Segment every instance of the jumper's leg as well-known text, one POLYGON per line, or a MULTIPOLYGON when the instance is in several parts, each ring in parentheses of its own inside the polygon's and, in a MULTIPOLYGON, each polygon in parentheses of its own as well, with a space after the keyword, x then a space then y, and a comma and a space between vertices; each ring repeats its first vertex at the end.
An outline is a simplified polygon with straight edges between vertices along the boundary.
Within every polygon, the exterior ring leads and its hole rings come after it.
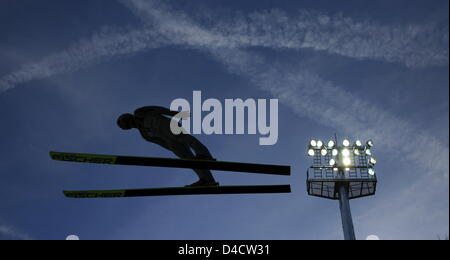
POLYGON ((189 135, 180 135, 181 141, 182 143, 186 144, 195 152, 196 158, 200 159, 204 159, 215 160, 206 146, 201 143, 198 139, 193 136, 189 135))
MULTIPOLYGON (((200 180, 196 183, 193 184, 193 186, 201 186, 214 185, 218 185, 215 180, 210 170, 200 169, 193 169, 194 171, 198 176, 200 180)), ((172 151, 173 151, 175 155, 183 159, 195 159, 196 157, 191 151, 188 146, 186 146, 182 144, 179 144, 174 146, 172 151)))

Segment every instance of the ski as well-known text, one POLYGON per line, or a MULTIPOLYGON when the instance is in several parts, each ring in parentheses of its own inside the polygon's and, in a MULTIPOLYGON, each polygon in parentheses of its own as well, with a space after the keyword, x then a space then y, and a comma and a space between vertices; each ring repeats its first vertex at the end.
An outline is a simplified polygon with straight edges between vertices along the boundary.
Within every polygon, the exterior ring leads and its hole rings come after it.
POLYGON ((260 186, 215 186, 193 187, 177 187, 161 188, 139 189, 111 190, 74 191, 64 191, 64 195, 69 198, 83 198, 87 199, 92 198, 118 198, 137 197, 160 196, 192 195, 204 195, 227 194, 258 194, 281 193, 290 193, 291 189, 290 185, 262 185, 260 186))
POLYGON ((248 163, 230 162, 221 161, 203 160, 173 159, 166 158, 146 157, 125 156, 111 155, 87 154, 55 152, 50 152, 50 156, 54 160, 70 162, 104 164, 118 165, 141 166, 166 167, 178 168, 201 169, 224 171, 240 172, 266 174, 283 175, 289 176, 291 172, 291 166, 259 164, 248 163))

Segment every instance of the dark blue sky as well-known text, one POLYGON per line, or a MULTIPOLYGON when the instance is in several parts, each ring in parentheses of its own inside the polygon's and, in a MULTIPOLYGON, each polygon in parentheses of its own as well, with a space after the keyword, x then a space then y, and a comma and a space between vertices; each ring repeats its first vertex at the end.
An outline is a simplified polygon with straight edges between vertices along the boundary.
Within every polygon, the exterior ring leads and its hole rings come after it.
POLYGON ((206 1, 169 1, 165 5, 156 1, 134 0, 111 1, 3 0, 0 4, 0 153, 0 239, 63 239, 72 233, 84 239, 342 239, 338 202, 308 197, 305 188, 306 170, 311 162, 304 154, 309 138, 329 139, 336 133, 341 137, 375 139, 379 186, 377 196, 351 201, 357 236, 361 240, 374 233, 383 239, 435 239, 449 231, 448 204, 449 91, 448 54, 448 1, 206 1), (50 161, 48 150, 168 157, 174 156, 157 146, 143 141, 136 132, 123 132, 114 125, 117 115, 145 105, 169 105, 172 100, 180 97, 191 100, 193 90, 202 90, 205 98, 280 98, 279 141, 275 146, 259 146, 257 136, 198 136, 217 158, 222 160, 293 165, 293 177, 277 177, 217 172, 216 177, 222 184, 292 184, 293 193, 285 195, 252 195, 172 197, 108 200, 70 200, 63 197, 62 189, 103 189, 180 186, 193 182, 196 176, 189 170, 69 164, 50 161))

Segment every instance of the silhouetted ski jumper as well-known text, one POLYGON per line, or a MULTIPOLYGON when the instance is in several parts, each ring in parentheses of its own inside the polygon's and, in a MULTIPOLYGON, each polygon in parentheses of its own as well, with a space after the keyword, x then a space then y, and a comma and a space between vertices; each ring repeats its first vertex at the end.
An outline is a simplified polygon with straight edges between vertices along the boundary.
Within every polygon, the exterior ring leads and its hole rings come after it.
MULTIPOLYGON (((199 140, 192 136, 187 134, 174 135, 170 129, 171 118, 178 114, 180 112, 171 111, 167 108, 155 106, 149 106, 137 109, 133 114, 124 114, 119 117, 117 123, 120 128, 124 130, 129 130, 134 128, 138 129, 144 139, 148 141, 159 145, 172 152, 181 159, 192 159, 215 160, 212 156, 209 151, 199 140)), ((214 178, 209 170, 194 169, 200 180, 190 186, 203 186, 218 185, 214 178)))

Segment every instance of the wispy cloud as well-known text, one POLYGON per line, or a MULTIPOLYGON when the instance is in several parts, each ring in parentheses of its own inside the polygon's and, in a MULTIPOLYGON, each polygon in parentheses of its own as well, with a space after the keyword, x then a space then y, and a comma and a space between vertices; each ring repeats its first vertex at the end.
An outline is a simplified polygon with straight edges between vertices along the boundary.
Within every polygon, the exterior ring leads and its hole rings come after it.
POLYGON ((160 47, 164 41, 163 37, 155 35, 155 31, 150 28, 138 29, 134 30, 115 28, 110 28, 94 35, 89 39, 81 41, 65 51, 51 55, 41 61, 34 63, 25 65, 17 71, 0 78, 0 92, 10 89, 19 84, 28 82, 33 80, 42 79, 64 73, 76 71, 109 59, 114 57, 134 54, 148 49, 160 47))
POLYGON ((448 65, 448 47, 449 41, 448 24, 441 26, 435 23, 425 24, 393 25, 383 25, 367 21, 356 21, 341 14, 330 15, 314 11, 301 10, 297 15, 290 15, 280 10, 270 10, 244 15, 234 14, 219 19, 213 15, 200 16, 203 22, 201 26, 194 22, 196 18, 188 17, 185 13, 172 10, 164 3, 156 1, 128 0, 120 0, 146 21, 146 28, 131 30, 117 29, 96 34, 91 39, 83 41, 63 52, 52 55, 38 62, 25 65, 19 70, 0 78, 0 91, 5 91, 19 84, 60 74, 75 71, 106 60, 112 57, 132 54, 142 51, 159 47, 164 44, 180 44, 188 42, 193 46, 208 48, 212 46, 219 48, 265 47, 297 50, 306 49, 321 51, 357 59, 369 59, 400 63, 410 67, 421 67, 433 65, 448 65), (159 31, 171 39, 169 43, 150 26, 161 17, 167 16, 169 11, 173 20, 165 20, 165 24, 158 23, 159 31), (191 21, 189 27, 182 23, 191 21), (180 35, 185 39, 180 42, 180 35))
POLYGON ((227 22, 220 22, 212 26, 212 30, 218 32, 234 41, 251 46, 264 46, 280 48, 299 49, 309 48, 318 51, 325 51, 330 53, 358 59, 369 59, 401 63, 410 67, 420 67, 432 65, 448 65, 448 27, 440 28, 434 24, 422 25, 400 25, 394 26, 382 25, 366 21, 355 21, 351 18, 339 14, 331 16, 313 11, 301 11, 295 16, 290 16, 278 9, 265 12, 252 14, 246 17, 237 17, 227 22))
POLYGON ((375 22, 363 20, 357 21, 340 13, 334 15, 330 15, 316 11, 300 10, 296 15, 290 15, 283 11, 275 9, 247 14, 232 14, 225 16, 218 16, 214 14, 207 14, 196 17, 188 17, 185 13, 171 10, 165 2, 134 0, 121 0, 137 14, 150 23, 171 13, 174 20, 165 20, 166 24, 160 24, 161 28, 167 29, 166 33, 171 34, 196 35, 189 40, 199 46, 203 45, 232 48, 255 47, 277 48, 298 50, 303 49, 309 49, 331 53, 357 59, 369 59, 400 63, 410 67, 421 67, 433 65, 448 65, 449 28, 447 23, 412 24, 402 25, 383 25, 375 22), (195 27, 187 26, 186 21, 191 21, 191 25, 195 23, 195 27), (196 20, 201 20, 201 26, 194 22, 196 20), (187 31, 177 31, 182 28, 187 31))
POLYGON ((29 236, 29 235, 16 230, 16 229, 10 226, 2 224, 0 224, 0 235, 1 235, 9 239, 20 240, 32 240, 31 236, 29 236))

